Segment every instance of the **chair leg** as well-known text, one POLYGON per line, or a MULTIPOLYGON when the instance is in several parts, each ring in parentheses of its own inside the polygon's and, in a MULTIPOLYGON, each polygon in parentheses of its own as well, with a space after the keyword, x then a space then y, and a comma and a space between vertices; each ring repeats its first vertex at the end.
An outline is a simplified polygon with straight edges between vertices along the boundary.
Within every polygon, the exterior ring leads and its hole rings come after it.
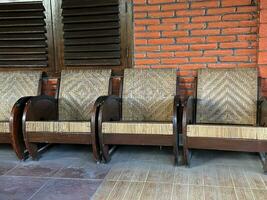
POLYGON ((173 148, 174 156, 174 162, 175 166, 178 166, 179 164, 179 152, 178 147, 176 144, 173 148))
POLYGON ((38 152, 38 148, 37 144, 28 142, 29 141, 25 141, 26 147, 28 151, 30 156, 31 156, 33 160, 37 160, 38 152))
POLYGON ((184 164, 188 167, 190 167, 190 150, 186 147, 184 145, 183 149, 184 153, 183 151, 184 155, 184 164))
POLYGON ((263 165, 263 169, 265 174, 267 174, 267 153, 265 153, 265 159, 263 165))
POLYGON ((103 153, 103 158, 105 162, 106 163, 110 161, 109 149, 108 145, 103 144, 102 155, 103 153))

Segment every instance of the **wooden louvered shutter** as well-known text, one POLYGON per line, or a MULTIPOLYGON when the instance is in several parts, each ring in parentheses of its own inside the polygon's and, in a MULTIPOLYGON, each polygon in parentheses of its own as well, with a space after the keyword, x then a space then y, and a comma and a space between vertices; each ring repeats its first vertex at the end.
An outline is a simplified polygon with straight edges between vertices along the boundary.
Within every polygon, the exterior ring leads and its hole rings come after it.
POLYGON ((1 3, 0 6, 0 67, 47 67, 48 65, 47 46, 46 35, 45 16, 44 12, 45 10, 42 2, 23 2, 19 3, 1 3))
POLYGON ((121 65, 121 50, 120 12, 119 0, 62 0, 62 13, 63 19, 64 41, 64 58, 65 66, 92 66, 96 65, 100 66, 102 65, 117 66, 121 65))

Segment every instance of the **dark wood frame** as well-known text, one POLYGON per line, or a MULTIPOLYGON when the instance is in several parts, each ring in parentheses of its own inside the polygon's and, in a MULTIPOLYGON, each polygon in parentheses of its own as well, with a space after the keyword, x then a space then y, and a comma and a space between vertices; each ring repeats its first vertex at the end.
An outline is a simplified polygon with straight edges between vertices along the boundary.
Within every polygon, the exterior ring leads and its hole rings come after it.
MULTIPOLYGON (((122 117, 122 100, 123 102, 122 95, 123 81, 121 81, 120 93, 120 97, 118 96, 105 96, 103 102, 100 107, 99 111, 98 122, 98 135, 100 148, 100 152, 102 157, 105 162, 109 162, 110 160, 109 145, 147 145, 168 146, 172 146, 174 155, 174 163, 178 165, 178 159, 179 131, 178 122, 180 114, 180 97, 177 95, 178 91, 178 87, 176 91, 176 96, 174 97, 173 112, 173 121, 172 119, 173 127, 173 135, 146 134, 109 134, 111 133, 105 134, 102 133, 102 123, 110 121, 121 121, 122 117)), ((180 85, 177 77, 176 86, 180 85)))
MULTIPOLYGON (((201 137, 187 137, 187 124, 196 124, 196 116, 197 108, 196 110, 197 100, 197 76, 195 80, 194 96, 190 96, 182 104, 183 111, 182 122, 183 146, 183 153, 184 161, 185 165, 190 166, 191 149, 199 149, 222 150, 233 151, 254 152, 267 152, 267 140, 240 139, 221 138, 201 137)), ((267 123, 262 116, 267 113, 263 113, 263 106, 267 107, 267 100, 263 97, 259 97, 257 104, 257 127, 265 127, 267 123)), ((267 155, 263 165, 264 172, 267 172, 267 155)), ((261 82, 259 77, 258 84, 261 82)), ((259 84, 257 88, 260 88, 259 84)))
MULTIPOLYGON (((23 113, 22 122, 23 132, 25 144, 28 151, 30 155, 34 160, 38 158, 38 147, 37 143, 51 143, 74 144, 92 144, 93 153, 94 159, 98 162, 101 160, 100 153, 96 131, 97 118, 99 111, 99 107, 102 103, 104 99, 103 97, 99 97, 95 102, 93 109, 91 120, 87 122, 91 124, 91 132, 85 133, 74 133, 76 134, 68 133, 61 133, 39 132, 26 132, 26 121, 58 121, 58 97, 60 86, 59 88, 60 81, 58 81, 58 87, 56 97, 46 96, 45 95, 32 98, 28 101, 23 113)), ((109 85, 109 94, 111 93, 112 81, 110 78, 109 85)))
MULTIPOLYGON (((28 101, 32 98, 35 98, 32 96, 28 96, 26 97, 22 97, 18 100, 17 101, 12 108, 10 117, 9 122, 9 126, 10 132, 6 133, 1 133, 0 136, 0 143, 2 143, 11 144, 17 156, 20 160, 22 160, 26 158, 26 154, 25 150, 26 150, 23 138, 22 127, 22 119, 23 111, 28 101)), ((38 84, 38 91, 37 95, 41 95, 42 80, 45 76, 46 78, 46 73, 42 73, 42 76, 38 84)))

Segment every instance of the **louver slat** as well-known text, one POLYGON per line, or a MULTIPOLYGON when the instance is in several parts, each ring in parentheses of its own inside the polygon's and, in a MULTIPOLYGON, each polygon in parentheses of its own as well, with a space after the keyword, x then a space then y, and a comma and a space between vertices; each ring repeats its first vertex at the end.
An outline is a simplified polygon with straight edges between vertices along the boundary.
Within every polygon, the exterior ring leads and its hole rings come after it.
POLYGON ((18 3, 0 3, 0 67, 23 67, 21 68, 30 67, 48 67, 47 43, 46 32, 45 16, 44 12, 45 10, 42 2, 22 2, 18 3))
POLYGON ((64 37, 64 60, 66 66, 112 65, 117 66, 121 63, 121 51, 120 29, 119 6, 119 0, 100 0, 96 1, 92 0, 62 0, 62 9, 64 37))

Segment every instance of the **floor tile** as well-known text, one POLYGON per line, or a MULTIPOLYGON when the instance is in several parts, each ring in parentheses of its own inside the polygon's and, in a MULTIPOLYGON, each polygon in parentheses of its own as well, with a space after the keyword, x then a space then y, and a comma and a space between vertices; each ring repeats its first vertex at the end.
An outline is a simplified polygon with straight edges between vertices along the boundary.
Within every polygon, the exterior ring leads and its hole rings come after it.
POLYGON ((59 164, 51 162, 47 163, 41 162, 43 163, 37 162, 32 162, 28 163, 23 163, 19 165, 15 168, 7 173, 6 175, 15 176, 28 176, 45 177, 49 177, 54 175, 61 167, 59 164))
POLYGON ((143 182, 131 182, 127 191, 124 197, 125 200, 133 200, 140 199, 141 194, 143 190, 145 183, 143 182))
POLYGON ((267 190, 257 189, 252 189, 252 190, 255 200, 261 200, 266 199, 267 195, 267 190))
POLYGON ((110 167, 106 165, 88 165, 90 166, 76 168, 74 167, 70 167, 64 168, 58 171, 54 176, 55 177, 71 178, 88 179, 104 179, 108 173, 110 167))
POLYGON ((0 175, 2 175, 6 173, 11 170, 18 165, 18 162, 5 162, 1 161, 0 164, 0 175))
POLYGON ((237 200, 237 196, 236 196, 234 188, 220 187, 216 187, 206 186, 205 185, 204 190, 205 199, 210 200, 237 200))
POLYGON ((175 184, 173 185, 172 200, 187 200, 189 192, 189 185, 183 185, 175 184))
POLYGON ((26 200, 32 196, 40 188, 46 183, 47 179, 34 178, 26 177, 6 177, 2 176, 1 178, 0 176, 0 199, 3 200, 26 200))
POLYGON ((204 188, 203 186, 189 185, 188 198, 188 200, 203 200, 205 199, 204 194, 204 188))
POLYGON ((92 196, 92 200, 104 200, 108 199, 108 197, 113 189, 116 183, 116 181, 104 181, 97 190, 93 197, 92 196))
POLYGON ((251 189, 240 188, 236 188, 235 191, 238 199, 241 200, 254 200, 253 194, 251 190, 251 189))
POLYGON ((100 184, 101 184, 101 181, 97 180, 71 180, 53 179, 55 180, 50 180, 40 191, 33 196, 31 200, 83 200, 87 200, 92 197, 95 192, 100 184))

